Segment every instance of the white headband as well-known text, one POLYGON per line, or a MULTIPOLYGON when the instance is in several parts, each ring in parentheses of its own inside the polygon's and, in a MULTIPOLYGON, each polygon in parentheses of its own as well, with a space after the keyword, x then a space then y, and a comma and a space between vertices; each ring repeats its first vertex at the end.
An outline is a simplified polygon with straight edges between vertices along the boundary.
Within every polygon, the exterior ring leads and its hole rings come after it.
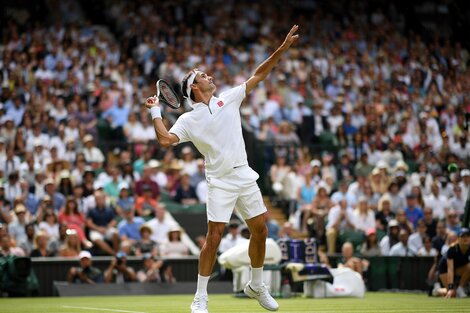
POLYGON ((188 101, 189 100, 191 100, 190 94, 191 92, 191 86, 194 82, 195 79, 197 75, 197 73, 195 70, 194 73, 193 71, 187 81, 186 92, 188 101))

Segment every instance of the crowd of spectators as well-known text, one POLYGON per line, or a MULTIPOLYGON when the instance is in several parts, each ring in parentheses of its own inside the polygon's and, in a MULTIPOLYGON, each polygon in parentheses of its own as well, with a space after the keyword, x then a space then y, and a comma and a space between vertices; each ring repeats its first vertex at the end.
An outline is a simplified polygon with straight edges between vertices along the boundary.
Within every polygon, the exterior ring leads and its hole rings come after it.
MULTIPOLYGON (((285 56, 272 74, 247 98, 241 111, 244 129, 257 138, 269 170, 269 186, 278 198, 287 201, 286 217, 291 221, 271 236, 288 237, 296 230, 317 238, 330 254, 338 251, 338 239, 346 234, 348 241, 360 237, 355 248, 364 255, 431 255, 445 251, 456 237, 470 186, 470 134, 468 126, 470 98, 469 52, 459 42, 438 34, 424 39, 420 34, 408 30, 402 14, 391 3, 387 10, 376 9, 368 2, 350 1, 347 12, 338 17, 313 2, 301 1, 291 6, 265 6, 260 3, 225 1, 221 8, 210 2, 173 1, 161 6, 149 1, 113 1, 103 13, 107 27, 93 23, 78 2, 65 0, 53 9, 58 15, 51 24, 19 8, 9 10, 0 45, 0 229, 2 254, 78 257, 83 249, 115 256, 120 251, 129 255, 189 255, 162 202, 164 197, 186 205, 204 203, 207 192, 203 162, 192 147, 163 149, 156 145, 153 126, 142 100, 154 93, 154 82, 161 77, 177 85, 188 70, 198 67, 213 76, 219 92, 243 82, 282 40, 281 36, 294 22, 300 25, 300 41, 285 56), (462 169, 452 174, 447 171, 450 162, 462 169)), ((170 126, 178 115, 191 108, 185 106, 175 112, 164 108, 165 123, 170 126)), ((104 274, 104 280, 110 279, 114 266, 104 274)))

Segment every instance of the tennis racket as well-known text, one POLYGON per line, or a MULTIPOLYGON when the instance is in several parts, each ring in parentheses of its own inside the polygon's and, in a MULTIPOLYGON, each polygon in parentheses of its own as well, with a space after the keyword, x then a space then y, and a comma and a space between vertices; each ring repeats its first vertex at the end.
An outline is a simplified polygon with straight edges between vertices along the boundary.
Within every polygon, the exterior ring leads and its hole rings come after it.
POLYGON ((169 83, 162 79, 161 79, 157 81, 156 85, 157 93, 156 95, 159 100, 159 102, 164 104, 174 109, 178 109, 180 107, 180 103, 179 99, 177 95, 169 83))

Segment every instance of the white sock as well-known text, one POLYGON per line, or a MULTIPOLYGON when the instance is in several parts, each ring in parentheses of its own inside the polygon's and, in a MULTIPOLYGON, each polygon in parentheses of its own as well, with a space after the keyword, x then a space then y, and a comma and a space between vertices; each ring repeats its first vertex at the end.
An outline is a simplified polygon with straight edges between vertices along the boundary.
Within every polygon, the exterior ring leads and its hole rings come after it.
POLYGON ((263 267, 255 268, 251 267, 251 281, 250 285, 254 288, 259 287, 263 284, 263 267))
POLYGON ((207 296, 207 289, 208 283, 210 276, 204 276, 198 275, 197 287, 196 296, 207 296))

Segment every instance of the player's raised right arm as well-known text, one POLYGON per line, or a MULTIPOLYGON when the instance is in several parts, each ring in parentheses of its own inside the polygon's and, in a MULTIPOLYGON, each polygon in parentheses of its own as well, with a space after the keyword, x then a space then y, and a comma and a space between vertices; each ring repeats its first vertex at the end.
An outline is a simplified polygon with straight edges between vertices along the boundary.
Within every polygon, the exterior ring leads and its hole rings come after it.
POLYGON ((175 134, 169 133, 162 121, 161 111, 158 98, 155 96, 146 99, 145 106, 149 109, 151 114, 156 135, 159 142, 161 146, 166 148, 179 142, 179 138, 175 134))

